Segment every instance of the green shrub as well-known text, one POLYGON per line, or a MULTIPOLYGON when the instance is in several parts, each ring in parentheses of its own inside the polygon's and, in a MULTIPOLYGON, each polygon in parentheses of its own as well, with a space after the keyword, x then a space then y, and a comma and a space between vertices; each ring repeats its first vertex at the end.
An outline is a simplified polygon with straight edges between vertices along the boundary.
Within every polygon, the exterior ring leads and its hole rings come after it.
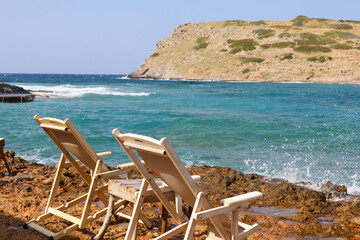
POLYGON ((256 38, 261 39, 267 38, 275 35, 275 31, 271 29, 257 29, 252 32, 255 34, 256 38))
POLYGON ((321 63, 323 63, 327 60, 332 60, 332 59, 331 57, 327 57, 327 58, 323 56, 318 57, 320 58, 314 57, 307 58, 307 61, 312 61, 314 62, 319 61, 321 63))
POLYGON ((269 44, 263 44, 259 46, 261 47, 260 48, 264 49, 268 49, 272 46, 269 44))
POLYGON ((331 46, 331 47, 335 49, 346 50, 352 49, 352 47, 346 44, 340 43, 336 44, 335 44, 331 46))
POLYGON ((360 47, 355 48, 358 50, 360 50, 360 47))
POLYGON ((342 39, 350 39, 359 38, 359 36, 357 36, 357 35, 350 32, 333 31, 328 31, 330 32, 324 32, 324 34, 325 36, 341 38, 342 39))
POLYGON ((293 22, 293 25, 296 26, 302 27, 303 26, 307 23, 310 19, 305 16, 301 15, 298 16, 290 21, 293 22))
POLYGON ((349 43, 350 44, 355 43, 351 40, 348 40, 344 43, 349 43))
POLYGON ((297 43, 300 45, 320 45, 333 44, 337 42, 333 39, 327 36, 323 36, 314 34, 313 33, 303 32, 305 33, 301 33, 300 36, 303 40, 297 40, 297 43))
POLYGON ((155 57, 159 56, 159 53, 155 52, 149 57, 155 57))
POLYGON ((207 47, 209 43, 205 42, 204 42, 202 43, 201 43, 195 46, 194 49, 197 50, 202 49, 207 47))
POLYGON ((269 74, 266 72, 260 72, 260 75, 265 79, 266 79, 270 78, 270 74, 269 74))
POLYGON ((293 27, 290 25, 273 25, 269 27, 280 29, 289 29, 293 27))
POLYGON ((246 68, 245 67, 242 71, 242 74, 246 74, 246 73, 250 72, 250 69, 246 68))
POLYGON ((326 58, 324 56, 320 56, 318 60, 321 64, 322 63, 326 61, 326 58))
POLYGON ((207 42, 206 41, 210 38, 206 37, 199 37, 196 41, 197 44, 199 44, 195 46, 194 49, 197 50, 202 49, 207 47, 209 43, 207 42))
POLYGON ((271 44, 271 47, 278 48, 294 47, 295 45, 295 43, 290 41, 286 41, 284 42, 278 42, 271 44))
POLYGON ((266 25, 266 22, 262 20, 258 20, 260 21, 253 21, 249 23, 252 25, 266 25))
POLYGON ((347 20, 343 21, 346 22, 351 23, 360 24, 360 21, 356 20, 347 20))
POLYGON ((210 38, 206 37, 199 37, 196 41, 196 43, 200 44, 205 42, 210 38))
POLYGON ((317 57, 311 57, 306 59, 308 60, 306 61, 311 61, 316 62, 318 60, 317 57))
POLYGON ((286 54, 282 54, 280 57, 280 60, 291 59, 293 59, 293 53, 284 53, 286 54))
POLYGON ((228 20, 227 22, 226 20, 224 25, 226 26, 230 25, 241 26, 246 26, 250 24, 246 21, 240 20, 228 20))
POLYGON ((303 45, 305 46, 301 46, 294 48, 294 51, 305 53, 320 52, 331 52, 331 49, 329 47, 317 46, 307 46, 303 45))
POLYGON ((254 57, 249 57, 241 59, 241 63, 243 64, 253 62, 260 63, 264 61, 265 59, 254 57))
POLYGON ((351 25, 347 24, 332 24, 330 25, 332 28, 345 30, 346 29, 352 29, 353 27, 351 25))
POLYGON ((234 54, 243 50, 246 51, 250 51, 255 49, 256 47, 254 46, 258 45, 258 43, 252 39, 248 39, 236 40, 229 39, 228 38, 227 43, 231 45, 228 46, 233 49, 229 52, 232 54, 234 54))
POLYGON ((292 34, 288 33, 284 32, 286 33, 283 33, 279 34, 279 37, 282 38, 287 38, 292 36, 292 34))
POLYGON ((227 49, 221 49, 220 52, 227 52, 229 50, 227 49))
POLYGON ((320 18, 311 18, 317 20, 319 22, 324 22, 329 20, 330 19, 320 18))

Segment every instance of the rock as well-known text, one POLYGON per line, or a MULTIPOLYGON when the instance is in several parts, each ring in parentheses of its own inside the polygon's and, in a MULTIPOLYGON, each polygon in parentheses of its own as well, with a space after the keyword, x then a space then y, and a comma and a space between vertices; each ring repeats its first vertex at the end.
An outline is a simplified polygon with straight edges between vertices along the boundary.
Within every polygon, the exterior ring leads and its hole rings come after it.
POLYGON ((357 216, 351 219, 350 220, 351 223, 357 225, 359 225, 360 227, 360 216, 357 216))
POLYGON ((326 194, 328 198, 334 198, 332 197, 342 198, 348 195, 346 186, 342 185, 338 185, 334 184, 329 181, 327 183, 322 185, 321 188, 322 191, 326 194))
POLYGON ((14 102, 12 103, 21 102, 29 102, 34 100, 35 99, 35 95, 28 91, 20 87, 1 83, 0 86, 0 102, 14 102))

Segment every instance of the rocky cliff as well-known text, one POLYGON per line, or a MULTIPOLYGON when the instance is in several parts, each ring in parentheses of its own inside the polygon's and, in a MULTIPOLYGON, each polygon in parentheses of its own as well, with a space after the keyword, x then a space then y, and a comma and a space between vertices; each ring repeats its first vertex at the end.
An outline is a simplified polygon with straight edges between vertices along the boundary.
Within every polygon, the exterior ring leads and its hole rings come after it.
POLYGON ((304 16, 297 16, 296 18, 286 21, 255 21, 251 22, 236 20, 221 22, 206 22, 186 24, 178 26, 168 38, 160 40, 156 46, 153 54, 128 77, 137 78, 179 79, 234 81, 263 81, 286 82, 315 82, 338 83, 360 83, 360 21, 350 20, 334 20, 311 18, 304 16))

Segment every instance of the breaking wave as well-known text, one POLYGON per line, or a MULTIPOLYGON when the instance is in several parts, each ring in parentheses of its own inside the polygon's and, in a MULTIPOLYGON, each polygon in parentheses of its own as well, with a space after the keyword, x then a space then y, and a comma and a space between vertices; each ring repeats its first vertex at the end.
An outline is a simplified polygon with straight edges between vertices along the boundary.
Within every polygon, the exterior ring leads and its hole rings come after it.
POLYGON ((83 96, 87 94, 108 95, 119 96, 149 96, 156 93, 143 92, 139 92, 123 91, 119 88, 115 87, 114 88, 99 86, 83 86, 68 84, 63 85, 50 86, 38 85, 19 85, 28 90, 29 90, 35 94, 40 97, 51 97, 58 98, 56 97, 72 98, 79 97, 83 96))

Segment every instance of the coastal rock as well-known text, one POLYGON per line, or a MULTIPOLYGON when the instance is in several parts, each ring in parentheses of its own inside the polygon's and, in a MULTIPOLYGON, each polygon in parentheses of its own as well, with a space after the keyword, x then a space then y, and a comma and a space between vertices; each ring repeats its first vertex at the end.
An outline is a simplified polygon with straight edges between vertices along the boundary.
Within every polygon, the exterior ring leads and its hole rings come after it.
POLYGON ((340 23, 334 20, 309 18, 304 16, 299 16, 293 19, 285 21, 256 21, 250 22, 239 20, 233 20, 222 22, 205 22, 185 24, 176 27, 168 38, 160 40, 156 45, 153 54, 133 72, 129 74, 129 78, 187 79, 192 80, 246 81, 297 82, 344 83, 360 83, 360 23, 356 21, 346 21, 347 30, 333 28, 340 23))
POLYGON ((10 102, 14 103, 21 102, 29 102, 34 100, 35 99, 35 95, 21 87, 16 86, 2 83, 0 83, 0 102, 10 102))
MULTIPOLYGON (((248 240, 261 239, 301 239, 340 238, 355 239, 359 234, 360 219, 359 215, 360 207, 359 196, 353 196, 354 201, 338 201, 334 202, 327 198, 327 194, 290 183, 281 179, 270 179, 260 175, 242 173, 230 168, 202 165, 204 166, 192 166, 188 169, 191 174, 201 174, 200 190, 205 192, 207 199, 215 206, 221 206, 221 199, 252 191, 260 191, 264 194, 263 198, 251 203, 250 208, 241 208, 239 219, 248 224, 259 223, 261 230, 251 236, 248 240)), ((14 172, 14 176, 5 176, 6 170, 0 161, 0 231, 3 239, 26 239, 31 240, 48 238, 30 229, 22 230, 20 226, 24 222, 39 216, 44 210, 50 190, 50 186, 56 172, 56 166, 46 166, 36 163, 27 161, 19 157, 15 157, 15 152, 5 151, 5 155, 14 172), (20 181, 7 179, 22 179, 20 181)), ((76 195, 84 192, 89 187, 72 167, 64 170, 58 190, 57 203, 61 203, 76 195)), ((157 204, 146 204, 143 209, 144 213, 154 224, 154 228, 149 231, 143 225, 139 224, 138 233, 139 239, 147 239, 158 236, 158 232, 161 227, 160 210, 161 206, 157 204)), ((107 232, 106 237, 110 239, 124 237, 128 225, 128 221, 113 218, 107 232)), ((82 230, 73 232, 65 239, 89 239, 89 235, 93 236, 98 232, 102 224, 102 218, 88 225, 82 230)), ((201 223, 195 230, 195 240, 206 239, 207 227, 201 223)), ((53 221, 48 223, 55 229, 63 228, 65 224, 61 222, 53 221)), ((82 210, 82 206, 69 210, 69 214, 78 215, 82 210)), ((132 209, 126 209, 124 213, 130 214, 132 209)), ((170 217, 169 222, 172 226, 174 222, 170 217)), ((95 210, 100 206, 94 205, 95 210)), ((85 167, 85 171, 89 172, 85 167)))
POLYGON ((350 220, 351 223, 356 225, 360 226, 360 216, 357 216, 353 218, 350 220))

